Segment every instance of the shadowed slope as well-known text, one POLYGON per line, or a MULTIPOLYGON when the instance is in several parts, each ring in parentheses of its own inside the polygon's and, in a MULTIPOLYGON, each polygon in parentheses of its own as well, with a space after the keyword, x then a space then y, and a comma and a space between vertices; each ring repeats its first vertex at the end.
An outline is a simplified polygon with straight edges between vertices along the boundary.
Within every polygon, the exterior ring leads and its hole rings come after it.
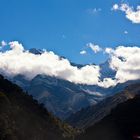
POLYGON ((5 80, 1 75, 0 77, 0 140, 52 140, 61 140, 65 139, 67 140, 71 139, 76 131, 71 127, 66 124, 63 123, 57 119, 51 116, 52 115, 45 110, 42 105, 38 105, 37 101, 33 100, 32 97, 24 93, 17 85, 13 84, 7 80, 5 80))
POLYGON ((137 140, 140 135, 140 94, 140 85, 134 85, 136 86, 131 86, 127 89, 131 92, 131 88, 135 88, 137 92, 138 95, 136 97, 118 105, 118 106, 111 111, 111 113, 99 122, 92 126, 86 129, 84 134, 79 136, 76 140, 137 140))

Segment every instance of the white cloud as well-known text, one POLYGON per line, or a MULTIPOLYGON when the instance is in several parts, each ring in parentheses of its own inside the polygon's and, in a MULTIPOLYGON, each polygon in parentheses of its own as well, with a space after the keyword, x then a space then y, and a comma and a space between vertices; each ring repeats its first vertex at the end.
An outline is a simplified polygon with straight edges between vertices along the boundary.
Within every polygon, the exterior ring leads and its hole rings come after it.
POLYGON ((0 73, 11 77, 21 74, 25 76, 26 78, 31 79, 35 77, 36 75, 41 74, 58 77, 78 84, 81 84, 96 85, 107 88, 107 87, 114 86, 118 83, 122 83, 127 81, 130 80, 135 80, 140 79, 140 48, 138 47, 130 47, 120 46, 115 49, 110 48, 106 48, 106 53, 108 53, 110 58, 110 67, 116 71, 116 74, 114 79, 109 78, 107 77, 103 79, 103 81, 100 80, 100 67, 97 65, 87 65, 81 68, 79 68, 70 64, 69 60, 60 58, 59 56, 50 51, 44 51, 41 55, 37 55, 33 54, 28 51, 26 51, 22 45, 16 41, 15 41, 8 43, 11 49, 5 52, 0 52, 0 73))
POLYGON ((7 45, 7 44, 4 40, 2 41, 1 42, 1 46, 3 47, 7 45))
POLYGON ((126 18, 130 20, 131 21, 133 22, 131 23, 135 23, 139 24, 140 22, 140 6, 139 5, 135 8, 137 9, 135 9, 127 4, 124 3, 120 5, 116 4, 114 4, 112 10, 116 10, 114 11, 119 10, 125 13, 126 18))
POLYGON ((9 43, 11 50, 9 50, 5 52, 0 52, 0 72, 8 76, 12 76, 10 77, 20 74, 25 75, 28 79, 32 79, 33 78, 37 75, 39 74, 43 74, 47 75, 54 76, 76 83, 87 84, 98 84, 99 79, 100 75, 100 70, 99 66, 91 65, 87 65, 81 68, 77 68, 77 67, 71 65, 69 61, 66 59, 60 59, 60 57, 52 52, 48 52, 48 51, 45 52, 40 55, 35 55, 23 49, 25 48, 19 43, 16 41, 14 41, 9 43))
POLYGON ((100 93, 95 91, 91 91, 87 89, 81 89, 84 91, 89 94, 97 96, 101 96, 100 97, 104 95, 100 93))
POLYGON ((81 53, 79 54, 83 55, 87 53, 85 50, 83 50, 79 52, 81 53))
POLYGON ((92 43, 88 43, 87 46, 88 47, 92 49, 92 52, 93 50, 95 54, 96 53, 102 51, 102 48, 98 45, 96 45, 92 43))
POLYGON ((95 14, 101 11, 103 9, 99 8, 91 8, 86 11, 90 14, 95 14))
POLYGON ((121 46, 117 47, 115 50, 107 49, 112 51, 105 51, 108 52, 110 55, 110 67, 116 71, 115 79, 116 83, 121 83, 125 82, 129 80, 135 80, 140 79, 140 48, 138 47, 130 47, 121 46))
POLYGON ((111 54, 115 51, 111 48, 106 48, 105 51, 106 53, 111 54))
POLYGON ((128 34, 128 31, 124 31, 124 34, 128 34))
POLYGON ((116 79, 108 78, 104 78, 103 81, 99 82, 99 84, 98 85, 102 87, 108 88, 109 87, 114 86, 119 83, 116 79))
POLYGON ((114 4, 111 10, 118 10, 119 9, 119 5, 118 4, 114 4))

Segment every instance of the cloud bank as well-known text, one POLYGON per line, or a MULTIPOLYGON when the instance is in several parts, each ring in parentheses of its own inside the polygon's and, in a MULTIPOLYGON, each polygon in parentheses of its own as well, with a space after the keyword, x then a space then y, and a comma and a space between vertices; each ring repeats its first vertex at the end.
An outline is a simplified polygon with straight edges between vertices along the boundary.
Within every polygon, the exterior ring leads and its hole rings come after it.
POLYGON ((26 50, 24 48, 19 42, 15 41, 8 43, 11 49, 5 52, 0 52, 0 73, 5 75, 11 77, 15 76, 19 74, 23 75, 30 80, 31 79, 35 77, 36 75, 41 74, 58 77, 78 84, 81 84, 96 85, 107 88, 107 87, 114 86, 118 83, 122 83, 127 81, 129 80, 133 80, 140 79, 140 48, 138 47, 128 47, 120 46, 115 49, 110 48, 106 48, 106 53, 108 53, 110 58, 110 67, 116 71, 115 79, 112 79, 107 77, 103 79, 103 81, 100 80, 101 73, 100 72, 100 67, 97 65, 87 65, 81 68, 79 68, 70 64, 69 60, 62 58, 50 51, 44 51, 42 54, 38 55, 33 54, 26 50))
POLYGON ((131 23, 135 23, 140 24, 140 6, 139 5, 135 8, 137 9, 135 9, 127 4, 124 3, 120 5, 116 4, 113 5, 112 10, 116 11, 119 10, 125 13, 126 18, 130 20, 131 21, 133 22, 131 23))
POLYGON ((97 84, 99 80, 100 74, 99 72, 100 70, 99 66, 91 65, 87 65, 81 68, 80 69, 76 67, 71 65, 69 61, 66 59, 61 58, 57 55, 52 52, 48 52, 46 51, 40 55, 36 55, 31 53, 28 51, 24 50, 24 48, 21 44, 16 41, 12 42, 10 42, 9 45, 11 49, 5 52, 0 52, 0 72, 6 75, 10 76, 14 76, 20 74, 24 75, 27 77, 25 78, 31 79, 35 77, 35 76, 39 74, 43 74, 47 75, 54 76, 68 80, 75 83, 88 84, 97 84))
POLYGON ((85 50, 83 50, 79 52, 81 53, 79 54, 83 55, 87 53, 85 50))
POLYGON ((128 47, 120 46, 118 47, 114 50, 110 48, 106 49, 106 52, 109 53, 110 57, 110 67, 116 71, 116 73, 115 77, 118 83, 122 83, 127 81, 130 80, 135 80, 140 79, 140 48, 138 47, 128 47))

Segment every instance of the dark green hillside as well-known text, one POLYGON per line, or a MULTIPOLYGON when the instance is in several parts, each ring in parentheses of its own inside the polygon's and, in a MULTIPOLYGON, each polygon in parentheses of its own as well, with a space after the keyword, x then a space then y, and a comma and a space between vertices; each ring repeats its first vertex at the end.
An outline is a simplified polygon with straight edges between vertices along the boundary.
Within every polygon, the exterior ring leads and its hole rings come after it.
POLYGON ((51 114, 46 111, 47 110, 43 108, 43 105, 38 105, 37 101, 33 100, 32 97, 26 94, 16 85, 3 78, 3 76, 0 76, 0 140, 61 140, 65 139, 67 140, 72 139, 73 136, 76 131, 71 127, 66 124, 62 123, 61 122, 61 121, 51 116, 51 114))
POLYGON ((128 91, 132 91, 130 90, 134 89, 136 90, 133 92, 137 92, 137 93, 136 97, 118 105, 118 106, 111 111, 111 113, 99 122, 92 126, 86 129, 82 136, 81 134, 76 140, 136 140, 140 139, 140 84, 136 84, 138 85, 132 85, 127 88, 128 91))

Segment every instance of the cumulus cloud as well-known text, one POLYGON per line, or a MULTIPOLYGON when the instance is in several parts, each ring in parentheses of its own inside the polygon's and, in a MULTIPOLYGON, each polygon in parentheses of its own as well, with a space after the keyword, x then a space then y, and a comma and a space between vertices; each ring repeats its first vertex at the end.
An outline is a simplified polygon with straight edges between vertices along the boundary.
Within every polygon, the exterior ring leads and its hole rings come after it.
POLYGON ((40 55, 36 55, 31 53, 28 51, 24 50, 24 47, 19 42, 15 41, 9 43, 11 49, 5 52, 0 52, 0 72, 6 75, 10 76, 14 76, 20 74, 24 75, 27 77, 25 78, 31 79, 35 77, 35 76, 39 74, 43 74, 47 75, 54 76, 68 80, 75 83, 88 84, 98 84, 99 79, 100 75, 100 70, 99 66, 91 65, 87 65, 81 68, 77 68, 76 66, 72 66, 68 60, 66 59, 60 59, 60 57, 52 52, 45 51, 45 52, 40 55))
POLYGON ((120 46, 115 49, 115 50, 110 48, 106 49, 106 52, 109 53, 110 57, 110 67, 116 71, 115 80, 116 83, 121 83, 125 82, 129 80, 135 80, 140 79, 140 48, 138 47, 130 47, 120 46))
POLYGON ((90 14, 95 14, 101 11, 103 9, 99 8, 91 8, 86 11, 90 14))
POLYGON ((113 54, 114 50, 111 48, 106 48, 105 51, 107 54, 113 54))
POLYGON ((101 74, 100 71, 100 67, 97 65, 88 65, 84 66, 81 68, 75 67, 77 66, 72 66, 69 60, 62 58, 50 51, 43 50, 45 51, 42 54, 38 55, 33 54, 26 50, 24 48, 19 42, 15 41, 14 41, 7 44, 10 46, 10 49, 4 52, 0 52, 0 73, 5 75, 11 77, 15 76, 19 74, 23 75, 28 79, 30 80, 39 74, 54 76, 79 84, 97 85, 103 87, 107 88, 111 86, 115 86, 117 83, 121 83, 125 82, 129 80, 135 80, 140 79, 140 48, 138 47, 128 47, 120 46, 115 49, 110 48, 106 48, 106 53, 108 53, 110 58, 110 67, 117 72, 114 79, 108 78, 109 77, 104 78, 101 82, 100 78, 101 74))
POLYGON ((102 87, 109 88, 109 87, 117 85, 119 82, 118 80, 110 78, 104 78, 102 82, 101 80, 98 85, 102 87))
POLYGON ((88 47, 92 49, 92 52, 93 50, 95 54, 96 53, 102 51, 102 48, 98 45, 96 45, 92 43, 88 43, 87 46, 88 47))
POLYGON ((113 10, 118 10, 119 9, 119 5, 118 4, 114 4, 112 8, 110 9, 113 10))
POLYGON ((79 52, 81 53, 79 54, 83 55, 87 53, 85 50, 83 50, 79 52))
POLYGON ((128 30, 127 32, 125 29, 124 34, 128 34, 128 30))
POLYGON ((116 10, 115 11, 119 10, 125 13, 126 18, 130 20, 131 21, 133 22, 131 23, 135 23, 139 24, 140 22, 140 6, 139 5, 135 8, 137 9, 135 9, 127 4, 124 3, 120 5, 116 4, 113 5, 112 10, 116 10))

